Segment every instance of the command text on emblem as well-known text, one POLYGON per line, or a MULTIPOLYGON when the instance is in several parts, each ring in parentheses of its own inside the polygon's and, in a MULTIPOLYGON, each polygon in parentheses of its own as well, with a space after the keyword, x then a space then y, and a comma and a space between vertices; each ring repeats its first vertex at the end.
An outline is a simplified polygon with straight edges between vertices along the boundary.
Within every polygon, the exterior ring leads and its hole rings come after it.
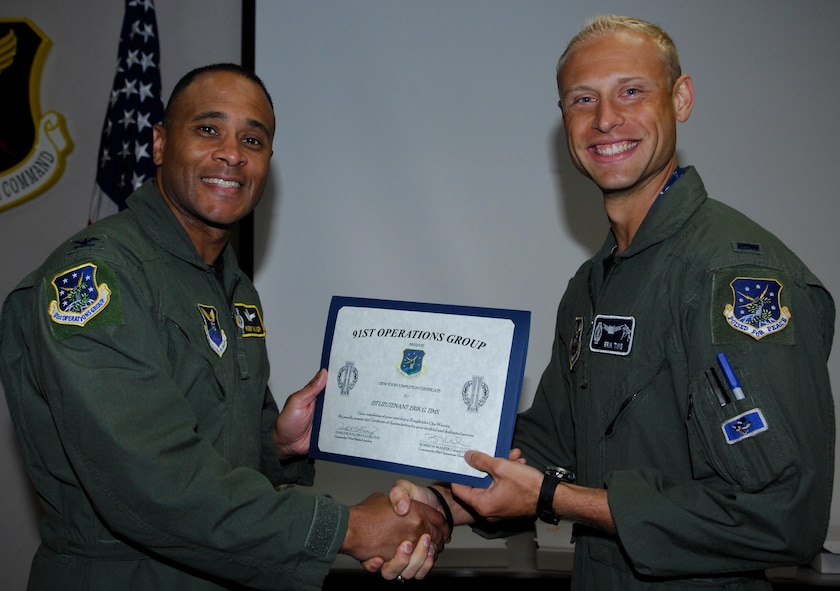
POLYGON ((32 22, 25 18, 1 18, 0 23, 0 133, 0 211, 22 203, 43 192, 55 183, 63 172, 66 156, 72 149, 72 143, 67 133, 63 117, 54 111, 40 112, 39 85, 43 65, 51 42, 32 22))
POLYGON ((55 276, 52 281, 56 294, 56 299, 49 303, 49 313, 53 322, 60 324, 83 326, 91 319, 106 308, 110 300, 111 291, 105 283, 97 285, 96 278, 97 266, 91 262, 86 264, 67 270, 55 276))
POLYGON ((758 340, 773 333, 783 330, 789 323, 791 316, 790 310, 781 304, 781 292, 783 287, 777 279, 737 277, 730 284, 733 296, 733 302, 724 306, 723 314, 729 326, 758 340))

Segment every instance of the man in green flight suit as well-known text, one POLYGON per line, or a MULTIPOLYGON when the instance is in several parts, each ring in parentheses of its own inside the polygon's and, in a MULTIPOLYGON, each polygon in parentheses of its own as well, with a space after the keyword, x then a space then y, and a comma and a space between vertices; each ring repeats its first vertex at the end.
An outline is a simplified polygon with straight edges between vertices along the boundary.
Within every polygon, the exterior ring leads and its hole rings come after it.
POLYGON ((261 301, 251 280, 240 270, 228 239, 235 223, 253 210, 263 194, 269 169, 275 124, 272 102, 260 78, 234 64, 217 64, 191 71, 176 85, 153 139, 157 175, 132 194, 126 210, 90 226, 67 241, 8 295, 0 320, 0 375, 27 470, 43 503, 42 543, 31 565, 29 591, 116 590, 320 589, 337 553, 349 554, 390 579, 398 575, 384 559, 411 560, 427 572, 449 533, 440 513, 417 502, 406 519, 395 514, 385 494, 375 494, 351 507, 279 484, 311 484, 315 470, 307 456, 316 396, 325 388, 326 371, 321 369, 307 386, 290 396, 280 413, 268 387, 269 370, 261 301))
MULTIPOLYGON (((572 278, 558 308, 554 347, 531 408, 518 416, 510 460, 467 451, 466 462, 494 477, 488 489, 439 484, 455 524, 472 524, 477 530, 504 529, 509 517, 574 521, 575 554, 571 588, 578 590, 709 589, 770 590, 764 569, 808 562, 822 547, 829 519, 834 467, 834 408, 827 367, 834 332, 835 302, 822 284, 779 239, 742 214, 708 196, 697 170, 677 165, 676 127, 689 118, 694 102, 693 80, 682 73, 674 44, 662 28, 638 19, 608 15, 593 19, 574 37, 558 62, 557 81, 568 148, 574 165, 601 188, 610 231, 602 247, 572 278)), ((429 490, 400 480, 390 494, 398 514, 411 498, 441 507, 429 490)), ((405 559, 404 578, 421 565, 405 559)))

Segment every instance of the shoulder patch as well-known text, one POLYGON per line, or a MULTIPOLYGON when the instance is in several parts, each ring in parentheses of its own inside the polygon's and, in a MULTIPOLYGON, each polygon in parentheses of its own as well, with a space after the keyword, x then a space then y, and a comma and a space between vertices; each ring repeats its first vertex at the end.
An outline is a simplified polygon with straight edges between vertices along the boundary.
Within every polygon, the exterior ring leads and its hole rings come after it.
POLYGON ((774 342, 785 342, 790 344, 794 342, 793 329, 787 330, 791 323, 792 313, 783 300, 784 283, 788 280, 782 276, 754 275, 726 273, 721 272, 715 276, 712 308, 713 340, 717 343, 732 342, 720 328, 726 327, 731 335, 746 335, 757 341, 773 336, 777 337, 774 342), (722 319, 722 327, 715 329, 722 319))
POLYGON ((237 324, 242 332, 242 337, 266 337, 266 330, 262 320, 259 308, 255 305, 240 303, 234 303, 237 324))
POLYGON ((50 280, 49 285, 56 298, 49 301, 47 310, 52 324, 54 337, 63 338, 78 331, 78 329, 122 324, 121 306, 119 304, 119 294, 115 276, 108 267, 101 263, 89 262, 65 270, 57 274, 50 280))

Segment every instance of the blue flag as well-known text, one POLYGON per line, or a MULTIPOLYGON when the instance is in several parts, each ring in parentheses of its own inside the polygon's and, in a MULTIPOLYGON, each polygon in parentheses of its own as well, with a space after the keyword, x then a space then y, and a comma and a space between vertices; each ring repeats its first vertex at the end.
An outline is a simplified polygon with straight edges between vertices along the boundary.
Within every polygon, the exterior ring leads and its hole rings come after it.
POLYGON ((90 207, 89 223, 125 208, 127 197, 147 179, 153 176, 156 168, 153 162, 153 126, 163 120, 163 105, 161 96, 160 55, 154 4, 152 0, 126 0, 115 75, 101 137, 96 180, 90 207))

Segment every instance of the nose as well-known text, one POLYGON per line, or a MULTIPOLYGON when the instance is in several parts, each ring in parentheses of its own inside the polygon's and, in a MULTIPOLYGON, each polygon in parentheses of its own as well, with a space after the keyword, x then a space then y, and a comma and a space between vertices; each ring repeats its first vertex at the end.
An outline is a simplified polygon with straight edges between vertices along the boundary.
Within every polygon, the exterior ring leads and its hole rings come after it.
POLYGON ((215 153, 215 158, 224 162, 230 167, 241 166, 247 162, 246 154, 241 143, 237 137, 227 137, 221 139, 215 153))
POLYGON ((613 129, 623 124, 624 118, 619 106, 608 100, 602 99, 598 104, 593 121, 593 128, 597 129, 602 132, 607 133, 613 129))

